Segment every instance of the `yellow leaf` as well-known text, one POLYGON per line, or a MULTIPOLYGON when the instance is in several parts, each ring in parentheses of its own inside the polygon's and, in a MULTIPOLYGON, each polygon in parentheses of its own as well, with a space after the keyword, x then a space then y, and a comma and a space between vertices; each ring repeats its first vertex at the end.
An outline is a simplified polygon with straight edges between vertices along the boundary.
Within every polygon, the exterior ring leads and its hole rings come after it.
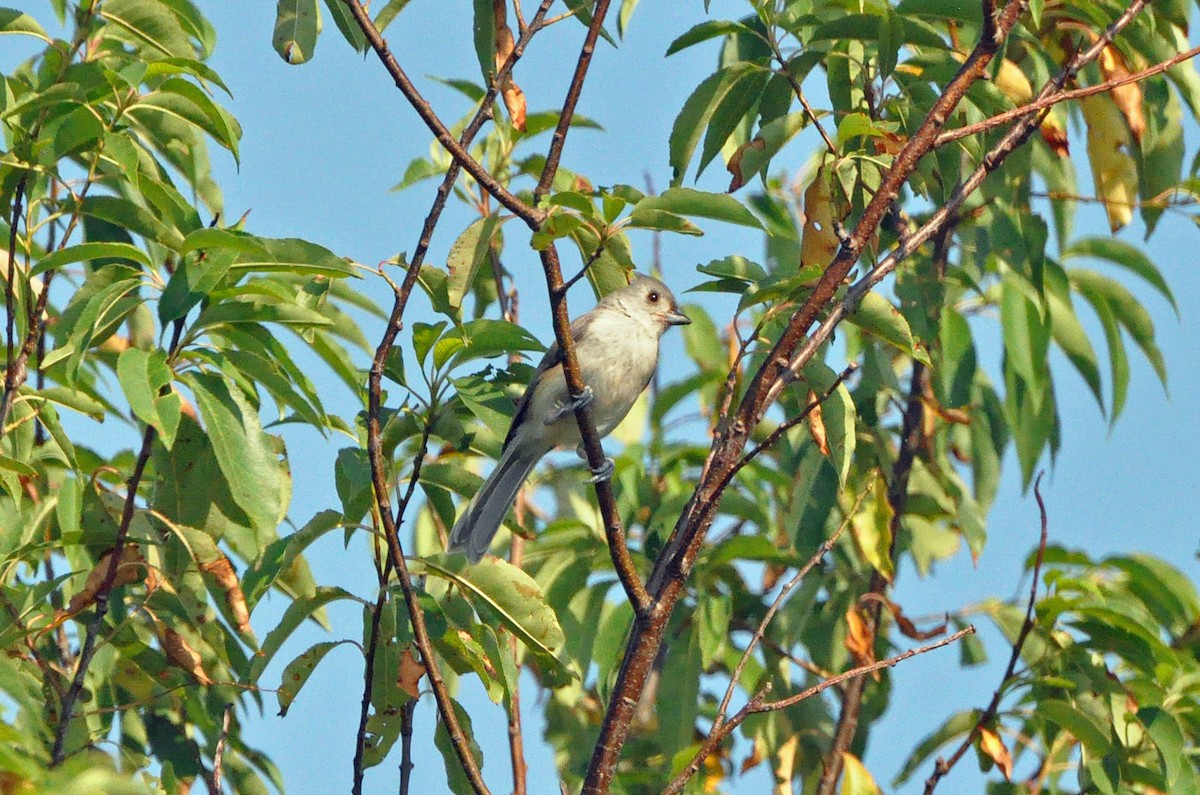
POLYGON ((1020 68, 1009 59, 1004 59, 1001 64, 995 80, 996 87, 1015 105, 1022 105, 1030 101, 1034 95, 1032 86, 1028 78, 1020 68))
POLYGON ((1133 146, 1131 135, 1119 109, 1110 97, 1101 94, 1082 99, 1081 105, 1088 130, 1087 147, 1097 194, 1105 205, 1111 231, 1115 233, 1129 223, 1132 217, 1138 184, 1135 160, 1129 153, 1133 146))
POLYGON ((823 267, 831 262, 840 247, 840 241, 835 231, 835 221, 830 183, 822 166, 804 193, 804 203, 805 223, 802 231, 801 254, 801 267, 814 266, 823 267))
POLYGON ((799 748, 799 734, 793 736, 781 745, 776 754, 778 761, 775 771, 776 780, 775 795, 791 795, 793 791, 791 781, 795 774, 795 764, 797 752, 799 748))
POLYGON ((808 404, 813 406, 807 417, 807 421, 812 439, 822 454, 826 456, 831 455, 827 440, 827 435, 820 404, 817 402, 818 398, 814 391, 809 390, 807 398, 808 404))
MULTIPOLYGON (((1140 85, 1135 82, 1112 88, 1109 94, 1124 117, 1134 140, 1140 143, 1145 132, 1146 123, 1143 111, 1143 97, 1140 85)), ((1127 78, 1131 73, 1123 56, 1117 48, 1110 44, 1102 50, 1099 60, 1099 65, 1102 76, 1105 81, 1127 78)))
POLYGON ((882 795, 882 791, 870 773, 856 756, 847 752, 842 752, 843 768, 841 786, 839 791, 840 795, 882 795))
POLYGON ((1011 754, 997 733, 987 728, 981 728, 980 745, 983 752, 994 761, 1007 780, 1011 780, 1013 761, 1011 754))
POLYGON ((877 489, 871 502, 866 509, 853 517, 851 525, 852 536, 863 559, 873 567, 890 583, 894 574, 894 566, 891 557, 891 546, 892 542, 891 525, 894 513, 883 489, 877 489))

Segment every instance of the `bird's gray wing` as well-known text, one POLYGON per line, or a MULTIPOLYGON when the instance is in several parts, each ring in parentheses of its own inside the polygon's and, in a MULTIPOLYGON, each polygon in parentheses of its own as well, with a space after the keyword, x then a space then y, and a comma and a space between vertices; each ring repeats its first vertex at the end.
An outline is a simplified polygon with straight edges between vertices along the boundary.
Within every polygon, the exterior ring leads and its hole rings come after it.
MULTIPOLYGON (((556 340, 546 352, 536 369, 535 373, 520 400, 504 442, 504 448, 506 449, 516 433, 518 428, 527 420, 526 416, 536 388, 543 374, 554 367, 560 365, 562 361, 561 350, 556 340)), ((593 319, 593 312, 588 312, 576 319, 571 325, 572 336, 577 348, 582 341, 587 338, 593 319)))

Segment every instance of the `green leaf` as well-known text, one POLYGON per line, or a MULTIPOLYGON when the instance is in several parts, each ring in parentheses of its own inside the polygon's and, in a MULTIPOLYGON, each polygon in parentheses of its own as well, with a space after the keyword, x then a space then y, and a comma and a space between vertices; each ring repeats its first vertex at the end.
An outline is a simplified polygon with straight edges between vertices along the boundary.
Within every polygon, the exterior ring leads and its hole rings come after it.
POLYGON ((1056 724, 1080 741, 1089 754, 1102 757, 1109 751, 1112 745, 1107 728, 1099 726, 1083 711, 1065 701, 1053 699, 1038 699, 1036 709, 1037 718, 1056 724))
POLYGON ((336 601, 349 600, 363 603, 361 599, 340 588, 334 587, 319 587, 312 596, 295 599, 287 608, 279 622, 266 637, 259 652, 252 660, 250 668, 250 680, 256 683, 282 645, 301 623, 327 604, 336 601))
POLYGON ((291 705, 320 662, 328 652, 340 645, 352 643, 348 640, 322 642, 315 644, 289 663, 282 673, 280 685, 276 693, 279 708, 278 717, 285 717, 291 705))
MULTIPOLYGON (((451 367, 456 367, 471 361, 499 356, 521 351, 543 352, 546 348, 541 342, 523 327, 506 321, 482 318, 468 322, 448 333, 444 340, 453 335, 461 339, 461 346, 456 346, 451 360, 451 367)), ((441 366, 437 349, 435 346, 435 366, 441 366)))
POLYGON ((697 612, 697 625, 701 667, 705 671, 710 670, 715 662, 723 657, 732 613, 732 601, 729 594, 705 594, 698 597, 697 612))
POLYGON ((180 254, 186 254, 196 250, 229 249, 238 252, 233 268, 264 272, 282 271, 302 275, 325 275, 335 277, 358 276, 353 266, 325 247, 303 240, 292 238, 265 238, 229 229, 205 228, 190 233, 180 246, 180 254))
POLYGON ((272 42, 274 48, 286 63, 295 65, 308 61, 313 55, 317 39, 322 27, 322 22, 316 0, 278 0, 276 12, 276 20, 272 42))
MULTIPOLYGON (((333 18, 336 26, 345 39, 356 52, 362 53, 366 52, 368 44, 364 33, 357 23, 347 4, 340 0, 325 0, 326 7, 333 18)), ((381 17, 383 12, 379 12, 381 17)))
POLYGON ((235 163, 239 162, 239 143, 242 133, 241 127, 230 113, 215 102, 201 88, 182 78, 170 77, 163 81, 156 90, 142 96, 127 111, 135 115, 141 110, 150 110, 170 115, 196 127, 204 132, 233 155, 235 163))
POLYGON ((901 312, 887 299, 878 293, 871 291, 864 295, 854 313, 847 316, 847 321, 876 336, 917 360, 929 364, 928 354, 924 349, 916 345, 909 324, 901 312))
POLYGON ((495 557, 486 557, 479 563, 469 564, 460 553, 445 556, 422 558, 413 562, 428 574, 446 579, 462 589, 463 594, 485 610, 490 610, 500 622, 516 635, 542 665, 543 671, 553 681, 564 685, 573 675, 567 662, 559 657, 566 640, 554 611, 547 604, 539 586, 527 573, 495 557))
POLYGON ((1081 375, 1099 404, 1101 412, 1105 411, 1098 358, 1087 334, 1076 314, 1071 301, 1070 289, 1066 274, 1055 264, 1047 262, 1045 273, 1045 296, 1050 316, 1052 337, 1081 375))
POLYGON ((485 86, 491 82, 491 76, 495 70, 496 37, 495 16, 492 0, 473 0, 473 41, 481 76, 485 86))
POLYGON ((1154 324, 1149 313, 1126 288, 1114 280, 1092 271, 1073 269, 1067 273, 1073 285, 1095 305, 1101 301, 1106 302, 1114 317, 1132 336, 1153 368, 1165 388, 1167 384, 1167 372, 1164 358, 1156 343, 1154 324))
POLYGON ((147 267, 151 267, 151 260, 142 250, 128 243, 116 242, 92 242, 74 245, 53 252, 41 258, 31 271, 29 276, 36 276, 49 270, 59 268, 77 262, 88 262, 95 259, 112 258, 131 261, 147 267))
POLYGON ((701 82, 688 98, 675 120, 669 140, 669 160, 673 173, 671 184, 677 186, 681 184, 696 147, 721 101, 741 76, 751 71, 757 71, 761 68, 744 62, 719 70, 701 82))
POLYGON ((374 20, 375 27, 382 33, 386 28, 403 10, 411 0, 389 0, 377 14, 374 20))
POLYGON ((0 34, 25 34, 34 36, 43 40, 47 43, 52 43, 52 39, 41 25, 31 16, 27 13, 9 8, 0 8, 0 34))
POLYGON ((904 21, 901 15, 889 8, 879 19, 878 60, 878 72, 880 78, 885 79, 891 75, 898 61, 899 51, 904 43, 904 21))
POLYGON ((623 38, 628 28, 629 21, 640 0, 622 0, 621 6, 619 12, 617 22, 618 35, 623 38))
POLYGON ((740 22, 725 20, 710 20, 696 25, 675 39, 669 46, 665 54, 667 57, 694 45, 718 37, 728 36, 739 32, 750 35, 757 35, 750 27, 740 22))
POLYGON ((1109 237, 1091 237, 1076 240, 1062 254, 1063 261, 1078 257, 1089 257, 1109 262, 1129 270, 1142 278, 1164 296, 1178 315, 1176 299, 1158 268, 1142 250, 1123 241, 1109 237))
POLYGON ((118 379, 134 414, 142 421, 156 428, 168 450, 173 446, 181 417, 182 401, 180 395, 169 390, 164 395, 159 392, 171 384, 173 374, 162 349, 148 352, 135 348, 129 348, 120 355, 117 365, 118 379))
POLYGON ((662 210, 635 208, 628 218, 626 226, 630 228, 648 229, 663 232, 669 232, 693 236, 702 236, 703 232, 700 228, 680 215, 662 210))
POLYGON ((752 71, 742 74, 733 82, 714 110, 709 120, 701 154, 697 167, 696 178, 700 176, 715 156, 720 152, 730 138, 755 110, 772 73, 764 69, 752 71))
POLYGON ((634 206, 632 214, 654 210, 663 211, 683 216, 706 218, 762 230, 762 224, 743 204, 733 197, 722 193, 711 193, 688 188, 669 188, 660 195, 645 197, 634 206))
POLYGON ((217 463, 228 484, 233 500, 251 521, 251 527, 260 534, 273 533, 285 516, 291 490, 286 461, 281 461, 272 438, 262 430, 257 411, 249 402, 238 387, 217 374, 190 372, 183 376, 195 395, 217 463))
MULTIPOLYGON (((821 411, 826 433, 826 440, 829 450, 828 458, 838 475, 839 483, 845 484, 853 458, 857 440, 855 431, 857 414, 851 395, 844 383, 839 385, 821 405, 821 411)), ((803 376, 816 396, 822 395, 836 380, 839 375, 822 361, 814 359, 803 369, 803 376)))
POLYGON ((136 45, 149 48, 148 57, 152 58, 158 55, 173 57, 194 57, 196 54, 178 18, 162 2, 146 2, 142 0, 107 0, 100 7, 100 14, 120 35, 136 45))
POLYGON ((38 474, 37 470, 25 463, 6 456, 0 455, 0 469, 12 472, 32 478, 37 478, 38 474))
POLYGON ((204 257, 185 257, 170 278, 158 301, 158 316, 163 326, 185 316, 220 284, 228 272, 237 253, 227 249, 208 251, 204 257))
POLYGON ((335 511, 327 510, 318 513, 301 528, 289 535, 275 540, 267 547, 251 567, 245 571, 242 577, 242 586, 248 610, 252 612, 262 597, 276 582, 280 575, 290 569, 307 547, 323 535, 342 525, 342 516, 335 511))
POLYGON ((740 156, 729 159, 727 166, 733 177, 730 191, 736 190, 759 174, 766 175, 768 167, 776 154, 808 124, 808 115, 800 111, 779 116, 761 127, 755 138, 738 149, 740 156))
POLYGON ((920 741, 892 782, 893 788, 898 788, 905 784, 941 747, 964 736, 974 728, 978 719, 978 710, 966 710, 957 713, 951 717, 937 729, 920 741))
MULTIPOLYGON (((441 753, 445 767, 446 785, 453 795, 473 795, 475 789, 467 778, 443 721, 439 720, 436 727, 434 739, 436 747, 441 753)), ((475 740, 470 716, 457 701, 452 700, 452 706, 460 726, 468 741, 471 755, 479 766, 483 766, 483 753, 475 740)))
POLYGON ((463 298, 473 284, 479 267, 487 256, 501 227, 511 216, 488 215, 470 224, 459 236, 452 245, 447 260, 449 274, 448 293, 451 305, 456 308, 461 307, 463 298))

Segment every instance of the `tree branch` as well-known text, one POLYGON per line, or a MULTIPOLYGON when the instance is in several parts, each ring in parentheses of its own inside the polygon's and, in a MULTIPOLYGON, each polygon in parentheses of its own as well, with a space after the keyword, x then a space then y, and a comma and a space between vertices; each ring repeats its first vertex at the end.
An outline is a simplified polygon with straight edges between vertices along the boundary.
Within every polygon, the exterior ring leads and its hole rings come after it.
MULTIPOLYGON (((403 282, 395 291, 395 299, 389 320, 373 359, 368 382, 367 447, 377 507, 387 543, 390 562, 396 572, 410 617, 416 643, 421 653, 439 712, 463 768, 477 793, 488 792, 456 714, 450 697, 435 660, 430 639, 398 536, 398 524, 404 517, 393 515, 382 448, 380 419, 382 380, 385 365, 403 325, 402 318, 447 200, 461 169, 469 163, 481 170, 481 166, 468 156, 461 158, 492 113, 499 84, 512 70, 533 35, 538 31, 553 0, 543 0, 530 24, 526 27, 486 92, 478 110, 454 145, 447 147, 453 161, 437 191, 403 282)), ((429 107, 413 89, 358 0, 344 0, 383 63, 408 99, 431 127, 441 143, 446 144, 438 129, 446 131, 429 107)), ((404 746, 408 749, 412 732, 410 712, 405 715, 409 733, 404 746)), ((402 787, 407 787, 408 771, 401 769, 402 787)), ((478 180, 486 189, 490 182, 478 180)))
POLYGON ((1110 91, 1116 88, 1142 81, 1167 71, 1177 65, 1200 55, 1200 47, 1196 47, 1138 72, 1090 86, 1083 87, 1039 98, 1025 105, 999 114, 979 122, 944 132, 938 136, 935 146, 939 146, 995 128, 1066 101, 1074 100, 1110 91))
MULTIPOLYGON (((95 598, 95 612, 87 627, 84 641, 79 655, 73 680, 62 705, 51 756, 51 766, 56 767, 66 758, 66 739, 76 703, 82 691, 88 670, 95 651, 97 637, 109 608, 109 599, 121 561, 130 525, 134 514, 137 491, 150 456, 156 434, 154 426, 147 426, 144 432, 142 444, 134 469, 127 483, 127 493, 120 522, 110 557, 107 571, 95 598)), ((44 286, 43 294, 49 291, 44 286)))
POLYGON ((1034 483, 1034 494, 1039 508, 1041 527, 1039 545, 1035 560, 1029 598, 1023 623, 1013 646, 1005 673, 986 708, 981 714, 974 727, 948 760, 939 757, 935 765, 935 771, 925 784, 924 795, 931 795, 940 781, 955 765, 973 744, 983 728, 995 719, 1006 685, 1012 678, 1023 647, 1035 624, 1035 610, 1038 586, 1048 540, 1048 522, 1046 509, 1040 490, 1040 482, 1044 473, 1039 473, 1034 483))
MULTIPOLYGON (((920 160, 930 150, 947 119, 973 82, 982 77, 999 48, 996 39, 979 42, 888 170, 854 230, 818 282, 808 300, 796 313, 748 387, 747 393, 731 419, 721 425, 700 475, 699 485, 679 519, 652 572, 648 588, 655 600, 649 609, 635 620, 582 791, 589 794, 607 792, 651 663, 661 643, 670 614, 680 598, 692 564, 712 522, 717 501, 713 499, 714 490, 738 458, 747 438, 768 407, 767 391, 785 369, 794 350, 823 309, 829 305, 844 278, 854 266, 878 224, 920 160)), ((1025 8, 1026 0, 1010 0, 997 18, 997 29, 1005 38, 1025 8)))
MULTIPOLYGON (((472 157, 466 146, 454 137, 420 93, 391 53, 387 44, 359 0, 341 0, 350 11, 373 49, 396 85, 440 143, 451 155, 456 163, 464 169, 507 209, 535 229, 541 223, 544 214, 509 192, 491 173, 472 157)), ((535 17, 521 37, 525 41, 542 26, 542 18, 535 17)), ((503 67, 495 78, 488 94, 494 101, 496 87, 506 73, 503 67)), ((511 65, 519 55, 516 49, 505 65, 511 72, 511 65)), ((490 115, 492 105, 485 96, 485 107, 490 115)))
POLYGON ((714 752, 719 745, 739 726, 752 715, 781 710, 791 707, 847 680, 856 680, 866 675, 885 668, 890 668, 913 657, 947 646, 974 632, 974 626, 970 625, 952 634, 923 646, 908 650, 895 656, 847 671, 823 681, 791 696, 769 703, 764 698, 771 688, 766 686, 753 697, 731 718, 718 728, 714 728, 691 761, 663 791, 663 795, 674 795, 681 792, 687 781, 699 768, 705 758, 714 752))

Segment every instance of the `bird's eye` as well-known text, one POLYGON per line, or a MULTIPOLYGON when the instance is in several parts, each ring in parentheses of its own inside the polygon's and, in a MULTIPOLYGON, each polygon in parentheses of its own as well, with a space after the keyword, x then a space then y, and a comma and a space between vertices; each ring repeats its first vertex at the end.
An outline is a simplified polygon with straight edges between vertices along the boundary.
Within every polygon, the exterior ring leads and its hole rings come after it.
POLYGON ((650 303, 657 303, 660 297, 658 292, 654 291, 648 292, 647 298, 650 303))

